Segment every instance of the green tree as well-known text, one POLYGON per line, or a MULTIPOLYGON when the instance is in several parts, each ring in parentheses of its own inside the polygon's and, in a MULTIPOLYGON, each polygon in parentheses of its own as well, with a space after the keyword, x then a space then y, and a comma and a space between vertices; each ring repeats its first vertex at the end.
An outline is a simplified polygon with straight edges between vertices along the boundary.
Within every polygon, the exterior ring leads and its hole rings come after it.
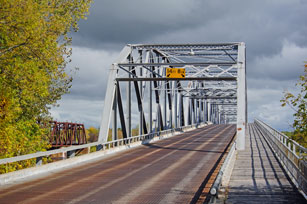
POLYGON ((288 105, 295 111, 294 116, 294 122, 293 124, 294 132, 291 138, 295 140, 299 143, 305 147, 307 147, 307 63, 305 66, 304 73, 300 78, 296 85, 300 90, 300 92, 296 96, 293 94, 289 92, 285 92, 284 96, 281 101, 282 102, 282 106, 288 105))
POLYGON ((95 129, 97 128, 91 126, 91 128, 90 126, 87 130, 86 128, 86 133, 88 142, 96 142, 98 139, 99 133, 99 129, 95 129))
POLYGON ((132 134, 131 132, 132 136, 138 136, 139 134, 139 125, 135 125, 137 126, 131 130, 132 134))
MULTIPOLYGON (((78 30, 77 22, 87 15, 91 0, 0 0, 0 158, 10 157, 45 150, 48 146, 48 140, 46 132, 39 123, 43 123, 49 120, 49 109, 51 105, 55 105, 64 93, 67 93, 72 79, 67 74, 65 67, 69 60, 71 54, 71 50, 68 46, 72 43, 68 32, 78 30)), ((0 171, 9 171, 29 165, 28 162, 4 167, 0 166, 0 171)))

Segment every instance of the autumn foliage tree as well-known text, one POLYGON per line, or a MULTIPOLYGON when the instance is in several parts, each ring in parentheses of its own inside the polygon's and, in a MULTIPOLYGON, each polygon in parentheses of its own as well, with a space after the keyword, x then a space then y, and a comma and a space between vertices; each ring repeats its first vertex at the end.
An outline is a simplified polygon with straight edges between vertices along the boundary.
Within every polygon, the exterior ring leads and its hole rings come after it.
POLYGON ((305 147, 307 147, 307 64, 305 64, 304 74, 301 76, 296 86, 299 87, 300 91, 296 96, 293 94, 289 92, 285 92, 285 94, 282 100, 281 99, 282 105, 283 106, 288 105, 293 108, 295 112, 294 115, 294 122, 293 124, 294 132, 291 136, 291 138, 295 140, 305 147))
POLYGON ((96 128, 92 126, 90 127, 87 129, 86 128, 87 141, 90 142, 97 142, 99 134, 99 129, 96 128))
MULTIPOLYGON (((0 0, 0 158, 5 158, 45 150, 48 145, 45 131, 39 123, 48 119, 50 106, 55 105, 64 93, 67 93, 72 79, 67 74, 65 67, 69 60, 71 53, 69 46, 72 39, 68 36, 69 32, 78 30, 77 22, 87 15, 91 0, 0 0)), ((27 164, 18 164, 7 167, 5 171, 10 171, 27 164)), ((4 171, 1 166, 0 171, 4 171)))

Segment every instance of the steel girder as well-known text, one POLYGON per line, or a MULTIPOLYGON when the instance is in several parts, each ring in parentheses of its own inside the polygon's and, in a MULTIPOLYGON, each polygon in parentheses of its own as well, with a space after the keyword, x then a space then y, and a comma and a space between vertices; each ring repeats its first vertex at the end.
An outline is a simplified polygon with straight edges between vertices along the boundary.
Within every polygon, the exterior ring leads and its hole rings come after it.
POLYGON ((246 120, 247 116, 246 107, 245 48, 245 43, 223 43, 219 44, 191 44, 147 45, 137 44, 125 46, 117 60, 112 65, 109 74, 107 89, 99 136, 99 141, 107 141, 109 129, 112 121, 113 139, 117 138, 117 120, 119 120, 124 137, 131 137, 132 126, 139 126, 138 134, 146 134, 181 126, 208 121, 215 123, 237 123, 237 149, 244 149, 244 143, 246 120), (185 68, 186 78, 166 78, 166 68, 185 68), (122 89, 126 87, 126 93, 122 89))

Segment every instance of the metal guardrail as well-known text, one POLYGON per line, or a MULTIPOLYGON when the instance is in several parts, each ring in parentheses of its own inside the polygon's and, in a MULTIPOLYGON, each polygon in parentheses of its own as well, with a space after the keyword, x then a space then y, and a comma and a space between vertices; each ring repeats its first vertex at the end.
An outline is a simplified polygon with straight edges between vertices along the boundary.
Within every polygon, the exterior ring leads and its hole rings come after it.
POLYGON ((300 145, 296 142, 280 132, 271 127, 265 123, 255 118, 255 123, 258 128, 269 142, 279 160, 282 164, 291 179, 298 189, 303 193, 306 199, 307 191, 307 149, 300 145))
POLYGON ((103 143, 97 142, 90 143, 82 145, 66 147, 64 148, 53 150, 43 152, 39 152, 30 154, 7 158, 3 159, 0 159, 0 165, 31 159, 35 159, 36 157, 36 165, 42 165, 42 158, 45 157, 55 154, 64 153, 66 153, 68 159, 69 158, 74 157, 77 150, 80 150, 93 147, 96 147, 96 151, 98 151, 112 148, 125 145, 128 145, 135 142, 144 141, 152 139, 155 137, 159 137, 172 133, 179 132, 183 132, 188 129, 200 126, 205 124, 207 123, 201 123, 199 124, 195 124, 172 129, 166 130, 159 132, 152 133, 144 135, 134 136, 129 138, 121 139, 116 140, 103 143))
POLYGON ((227 171, 226 167, 227 167, 230 161, 230 160, 234 153, 236 148, 236 144, 233 139, 231 146, 231 147, 222 165, 216 178, 214 183, 213 184, 210 190, 210 193, 212 197, 218 197, 218 191, 222 182, 223 175, 225 171, 227 171))

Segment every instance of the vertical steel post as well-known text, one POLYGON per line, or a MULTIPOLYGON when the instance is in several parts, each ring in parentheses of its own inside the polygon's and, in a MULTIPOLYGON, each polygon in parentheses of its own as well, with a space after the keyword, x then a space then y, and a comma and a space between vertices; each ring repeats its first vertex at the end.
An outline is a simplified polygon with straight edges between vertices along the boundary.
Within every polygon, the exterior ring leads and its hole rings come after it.
POLYGON ((218 107, 219 106, 215 105, 215 114, 216 122, 218 125, 218 107))
POLYGON ((238 46, 238 53, 237 66, 238 70, 237 83, 238 88, 237 89, 237 131, 236 148, 239 150, 244 150, 245 148, 245 135, 246 131, 247 113, 247 105, 246 98, 247 100, 246 91, 246 66, 245 51, 246 53, 245 47, 245 43, 241 42, 238 46))
MULTIPOLYGON (((165 120, 164 124, 164 128, 163 128, 164 130, 168 129, 167 122, 167 81, 165 81, 164 84, 164 122, 165 120)), ((163 71, 163 76, 166 76, 166 69, 161 70, 163 71)))
POLYGON ((208 113, 207 108, 207 103, 205 99, 204 102, 204 121, 208 122, 206 121, 208 121, 208 118, 207 111, 208 113))
POLYGON ((204 113, 203 115, 204 110, 203 107, 204 109, 203 100, 204 99, 200 99, 200 122, 201 122, 205 121, 203 119, 204 113))
POLYGON ((194 102, 194 115, 195 119, 194 117, 194 123, 197 124, 197 111, 198 113, 197 104, 197 100, 195 97, 194 102))
MULTIPOLYGON (((149 104, 148 102, 149 108, 149 133, 152 133, 153 132, 153 128, 152 126, 153 122, 152 113, 152 83, 151 81, 147 82, 149 83, 149 104)), ((146 51, 146 56, 145 60, 146 64, 147 62, 151 62, 152 54, 150 51, 146 51)), ((149 76, 151 79, 153 76, 153 75, 150 71, 149 76)), ((146 125, 145 123, 144 125, 146 125)))
POLYGON ((173 85, 174 89, 174 114, 175 128, 178 128, 178 124, 177 111, 177 97, 178 93, 176 89, 177 87, 176 83, 175 81, 173 85))
MULTIPOLYGON (((153 84, 155 82, 151 82, 150 80, 150 104, 149 102, 150 106, 150 116, 151 120, 150 118, 151 124, 153 121, 152 114, 152 83, 154 86, 156 89, 155 84, 153 84)), ((154 62, 153 54, 151 50, 149 53, 149 60, 150 62, 154 62)), ((155 124, 155 133, 157 130, 157 126, 158 120, 157 116, 158 112, 156 115, 155 124)), ((155 77, 152 72, 151 74, 150 72, 150 77, 153 77, 151 78, 155 77)), ((151 67, 151 70, 154 70, 154 67, 151 67)), ((155 93, 156 95, 156 91, 155 89, 155 93)), ((152 132, 152 127, 151 130, 152 132)), ((157 101, 157 98, 156 99, 157 101)))
POLYGON ((198 99, 196 99, 195 104, 196 102, 196 107, 195 105, 196 109, 195 108, 196 111, 196 123, 199 123, 199 108, 198 99))
POLYGON ((169 98, 168 106, 169 108, 169 129, 172 129, 173 127, 173 109, 172 105, 173 101, 171 104, 172 98, 172 93, 171 91, 173 87, 173 84, 170 82, 168 82, 168 87, 167 85, 168 91, 167 89, 167 94, 169 98))
POLYGON ((197 103, 198 111, 198 123, 202 122, 201 121, 201 106, 200 102, 201 104, 201 99, 198 99, 197 103))
POLYGON ((195 116, 196 110, 196 108, 195 103, 196 99, 192 99, 192 124, 195 124, 196 123, 196 119, 195 121, 196 118, 196 114, 195 116))
MULTIPOLYGON (((106 142, 107 140, 111 118, 111 114, 114 97, 115 89, 116 87, 114 82, 116 78, 118 69, 118 65, 115 63, 113 63, 111 69, 109 73, 108 81, 104 102, 104 106, 102 116, 98 140, 100 142, 106 142)), ((125 47, 121 52, 119 57, 116 62, 120 63, 122 62, 126 62, 128 56, 131 51, 131 47, 129 46, 125 46, 125 47)))
MULTIPOLYGON (((127 135, 129 139, 131 136, 131 83, 132 82, 128 81, 127 88, 127 117, 126 121, 127 125, 127 135)), ((131 53, 129 57, 129 62, 132 63, 132 58, 131 53)), ((130 72, 131 72, 131 68, 130 65, 128 69, 129 71, 130 72)), ((128 74, 128 78, 131 78, 131 76, 132 75, 128 74)))
POLYGON ((203 122, 207 121, 206 118, 206 102, 207 101, 203 100, 203 122))
POLYGON ((117 140, 117 90, 115 90, 114 97, 112 112, 112 141, 117 140))
POLYGON ((208 113, 207 111, 208 121, 212 122, 211 117, 211 106, 210 102, 207 103, 207 107, 208 113))
MULTIPOLYGON (((143 124, 143 120, 144 120, 143 116, 144 112, 143 109, 143 105, 141 105, 139 115, 139 135, 142 135, 143 133, 143 125, 147 126, 145 125, 147 124, 143 124)), ((142 95, 143 97, 143 90, 142 85, 143 87, 142 81, 139 82, 140 88, 140 92, 141 100, 143 100, 142 95)), ((141 64, 142 62, 142 50, 139 50, 139 60, 141 64)), ((143 77, 143 71, 142 67, 138 68, 140 69, 140 77, 143 77)))
POLYGON ((199 100, 195 99, 194 101, 195 107, 194 112, 195 110, 194 116, 195 114, 195 124, 199 123, 198 122, 198 108, 197 104, 198 102, 197 101, 199 100))
POLYGON ((123 106, 121 96, 119 81, 116 85, 117 100, 119 116, 120 120, 121 126, 123 137, 123 138, 127 138, 127 131, 125 122, 123 106))
POLYGON ((161 126, 163 125, 161 122, 161 112, 159 104, 156 105, 156 111, 157 109, 156 113, 157 111, 156 118, 158 125, 157 133, 158 132, 162 131, 161 130, 161 126))
MULTIPOLYGON (((152 127, 153 120, 152 115, 152 83, 151 81, 147 82, 149 83, 149 129, 150 129, 149 133, 152 133, 153 128, 152 127)), ((152 77, 152 74, 150 74, 150 77, 152 77)))
POLYGON ((217 116, 218 118, 217 113, 217 107, 218 106, 214 105, 214 116, 215 124, 217 124, 217 116))
POLYGON ((211 106, 212 113, 211 118, 213 119, 211 119, 214 124, 215 122, 215 107, 212 103, 211 106))
POLYGON ((215 124, 217 124, 217 107, 218 106, 214 105, 214 116, 215 124))
POLYGON ((182 116, 183 118, 182 111, 182 104, 183 106, 182 101, 182 95, 183 94, 179 93, 179 127, 180 127, 184 126, 182 124, 183 119, 182 116))
POLYGON ((216 105, 217 109, 217 124, 219 124, 220 115, 219 111, 219 107, 220 106, 216 105))
POLYGON ((198 99, 196 99, 195 102, 195 111, 196 119, 196 123, 199 123, 199 112, 198 99))
POLYGON ((194 124, 195 123, 194 112, 195 114, 194 107, 195 109, 194 103, 194 99, 191 99, 191 124, 194 124))
POLYGON ((192 123, 192 100, 193 99, 189 98, 189 107, 188 112, 189 110, 188 115, 188 125, 191 125, 192 123))
POLYGON ((220 114, 219 105, 217 105, 217 109, 218 117, 218 124, 220 124, 220 114))

